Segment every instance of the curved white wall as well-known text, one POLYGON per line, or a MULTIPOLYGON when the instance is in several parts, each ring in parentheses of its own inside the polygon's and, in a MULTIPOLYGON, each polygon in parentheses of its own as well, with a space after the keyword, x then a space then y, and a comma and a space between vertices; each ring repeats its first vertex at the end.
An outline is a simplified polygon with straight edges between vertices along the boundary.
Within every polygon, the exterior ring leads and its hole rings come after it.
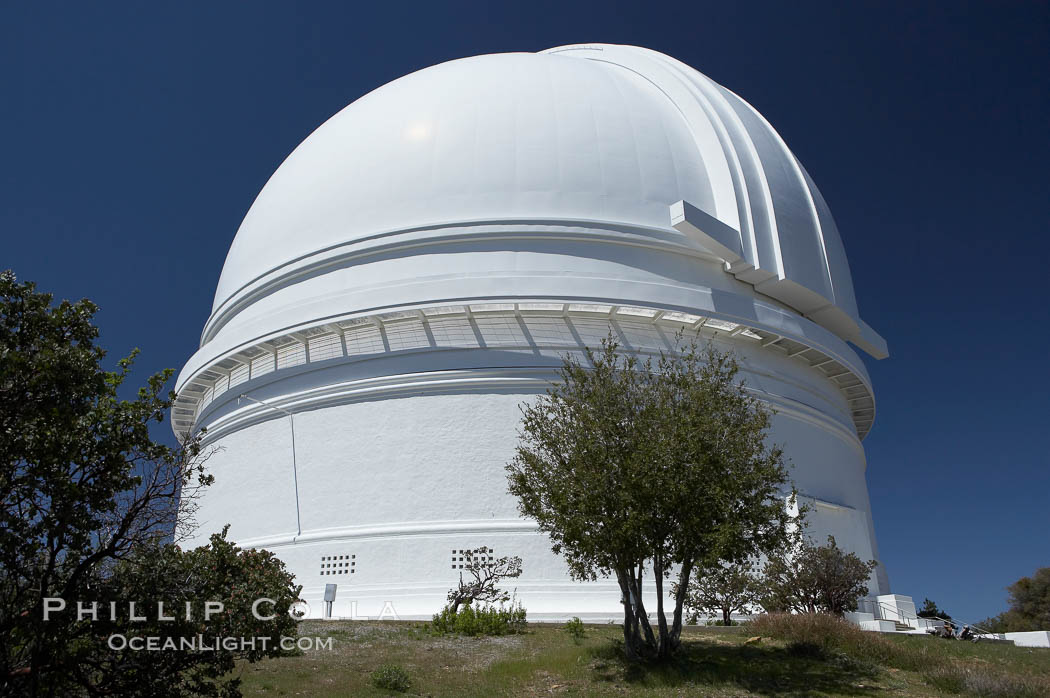
MULTIPOLYGON (((431 324, 429 334, 475 325, 482 341, 471 348, 426 346, 380 354, 367 361, 334 360, 249 381, 216 399, 203 419, 209 426, 208 444, 219 448, 208 463, 217 480, 204 497, 199 514, 201 536, 230 522, 234 541, 275 551, 293 570, 316 614, 326 582, 340 585, 336 615, 350 615, 353 601, 358 615, 378 616, 388 601, 400 617, 427 616, 437 610, 459 575, 451 552, 488 545, 498 555, 521 555, 525 572, 513 585, 534 618, 585 614, 605 618, 619 613, 616 583, 571 584, 564 566, 550 551, 548 539, 518 517, 515 500, 507 494, 504 467, 515 451, 521 403, 542 392, 564 352, 595 345, 610 328, 634 351, 650 352, 669 347, 675 330, 643 319, 530 316, 498 313, 431 324), (291 419, 276 410, 237 397, 241 393, 293 411, 296 447, 293 472, 291 419)), ((831 531, 843 546, 868 557, 877 556, 866 491, 864 458, 845 396, 821 371, 752 340, 719 335, 715 341, 738 352, 748 386, 777 411, 770 440, 784 445, 793 464, 792 476, 801 493, 821 503, 811 516, 818 538, 831 531)), ((427 335, 419 321, 404 320, 400 335, 427 335)), ((388 340, 399 332, 396 322, 384 327, 388 340)))

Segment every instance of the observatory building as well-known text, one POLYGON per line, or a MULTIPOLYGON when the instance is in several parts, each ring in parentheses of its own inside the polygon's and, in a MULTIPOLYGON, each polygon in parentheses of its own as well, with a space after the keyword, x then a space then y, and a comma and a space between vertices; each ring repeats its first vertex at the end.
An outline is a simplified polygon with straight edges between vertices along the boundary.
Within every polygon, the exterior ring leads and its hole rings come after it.
MULTIPOLYGON (((227 522, 238 545, 271 549, 294 572, 314 615, 321 615, 326 584, 338 585, 333 615, 424 617, 438 611, 472 547, 523 558, 523 575, 510 582, 533 618, 621 616, 616 580, 577 584, 531 521, 520 518, 503 471, 517 444, 521 403, 545 392, 566 354, 597 346, 611 329, 628 350, 644 353, 669 348, 676 330, 696 331, 738 354, 748 386, 776 412, 771 438, 786 448, 796 486, 812 507, 809 532, 820 541, 830 534, 865 559, 878 557, 865 477, 863 441, 875 418, 871 381, 854 347, 880 359, 887 345, 859 316, 844 248, 828 206, 805 170, 770 124, 743 99, 681 62, 648 49, 610 45, 574 45, 535 53, 486 55, 451 61, 404 76, 354 101, 306 138, 268 180, 241 225, 229 251, 199 347, 179 376, 172 427, 182 439, 206 427, 205 443, 219 448, 208 464, 215 481, 200 500, 198 544, 227 522)), ((872 595, 890 592, 881 565, 871 579, 872 595)))

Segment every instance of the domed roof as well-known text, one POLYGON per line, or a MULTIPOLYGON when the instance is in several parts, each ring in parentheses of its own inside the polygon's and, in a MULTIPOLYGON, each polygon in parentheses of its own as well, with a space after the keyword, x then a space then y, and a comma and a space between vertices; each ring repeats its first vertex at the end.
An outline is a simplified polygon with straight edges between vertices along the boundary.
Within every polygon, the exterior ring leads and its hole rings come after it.
POLYGON ((832 216, 815 185, 769 124, 746 102, 691 68, 662 54, 634 47, 585 44, 535 53, 485 55, 447 62, 402 77, 367 94, 332 117, 297 147, 266 184, 245 218, 228 253, 203 343, 246 301, 238 300, 263 278, 297 269, 307 260, 339 247, 400 231, 497 222, 620 225, 658 235, 683 234, 725 262, 728 272, 877 356, 885 355, 885 343, 859 319, 846 257, 832 216))

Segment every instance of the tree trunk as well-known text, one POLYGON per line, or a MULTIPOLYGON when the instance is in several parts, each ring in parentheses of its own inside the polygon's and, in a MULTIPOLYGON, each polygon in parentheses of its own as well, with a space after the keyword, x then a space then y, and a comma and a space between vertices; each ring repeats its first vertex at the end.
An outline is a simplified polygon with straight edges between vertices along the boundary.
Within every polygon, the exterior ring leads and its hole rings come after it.
POLYGON ((680 639, 683 621, 683 609, 688 590, 688 586, 694 561, 690 559, 683 562, 679 575, 679 580, 675 600, 675 605, 671 635, 672 649, 677 650, 681 643, 680 639))
POLYGON ((467 604, 473 602, 473 597, 465 597, 461 596, 451 601, 453 614, 454 615, 458 614, 458 610, 461 605, 467 604))
POLYGON ((659 641, 657 649, 657 657, 662 660, 670 656, 672 649, 670 645, 670 637, 664 609, 663 586, 664 567, 662 554, 658 553, 654 557, 653 571, 657 595, 657 616, 659 636, 659 641))
POLYGON ((617 568, 616 574, 623 598, 624 614, 623 632, 624 636, 624 649, 626 657, 630 662, 639 659, 639 648, 640 642, 637 619, 632 601, 632 590, 628 573, 617 568))
POLYGON ((640 564, 637 568, 631 567, 627 576, 628 585, 633 596, 634 614, 637 631, 637 642, 636 646, 640 655, 651 656, 655 653, 657 646, 655 637, 647 615, 642 597, 642 588, 641 579, 644 567, 640 564), (644 638, 640 635, 644 634, 644 638))

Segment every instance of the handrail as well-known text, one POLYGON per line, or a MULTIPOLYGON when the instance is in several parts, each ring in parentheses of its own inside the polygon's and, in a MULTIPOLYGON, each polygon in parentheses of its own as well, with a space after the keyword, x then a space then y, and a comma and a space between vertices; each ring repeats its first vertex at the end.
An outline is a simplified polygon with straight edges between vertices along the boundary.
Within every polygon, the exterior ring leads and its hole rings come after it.
POLYGON ((938 620, 958 626, 959 625, 967 626, 977 634, 982 635, 996 635, 998 634, 972 623, 964 623, 954 619, 940 617, 938 616, 916 616, 919 618, 938 620))
MULTIPOLYGON (((945 618, 937 616, 919 616, 917 613, 909 617, 903 610, 899 608, 874 599, 872 602, 881 608, 889 611, 901 619, 902 623, 910 626, 910 623, 903 622, 910 619, 917 621, 921 618, 925 620, 938 620, 951 625, 958 626, 967 626, 977 634, 988 635, 995 635, 999 634, 972 623, 965 623, 956 619, 945 618)), ((892 620, 888 618, 881 618, 884 620, 892 620)))

